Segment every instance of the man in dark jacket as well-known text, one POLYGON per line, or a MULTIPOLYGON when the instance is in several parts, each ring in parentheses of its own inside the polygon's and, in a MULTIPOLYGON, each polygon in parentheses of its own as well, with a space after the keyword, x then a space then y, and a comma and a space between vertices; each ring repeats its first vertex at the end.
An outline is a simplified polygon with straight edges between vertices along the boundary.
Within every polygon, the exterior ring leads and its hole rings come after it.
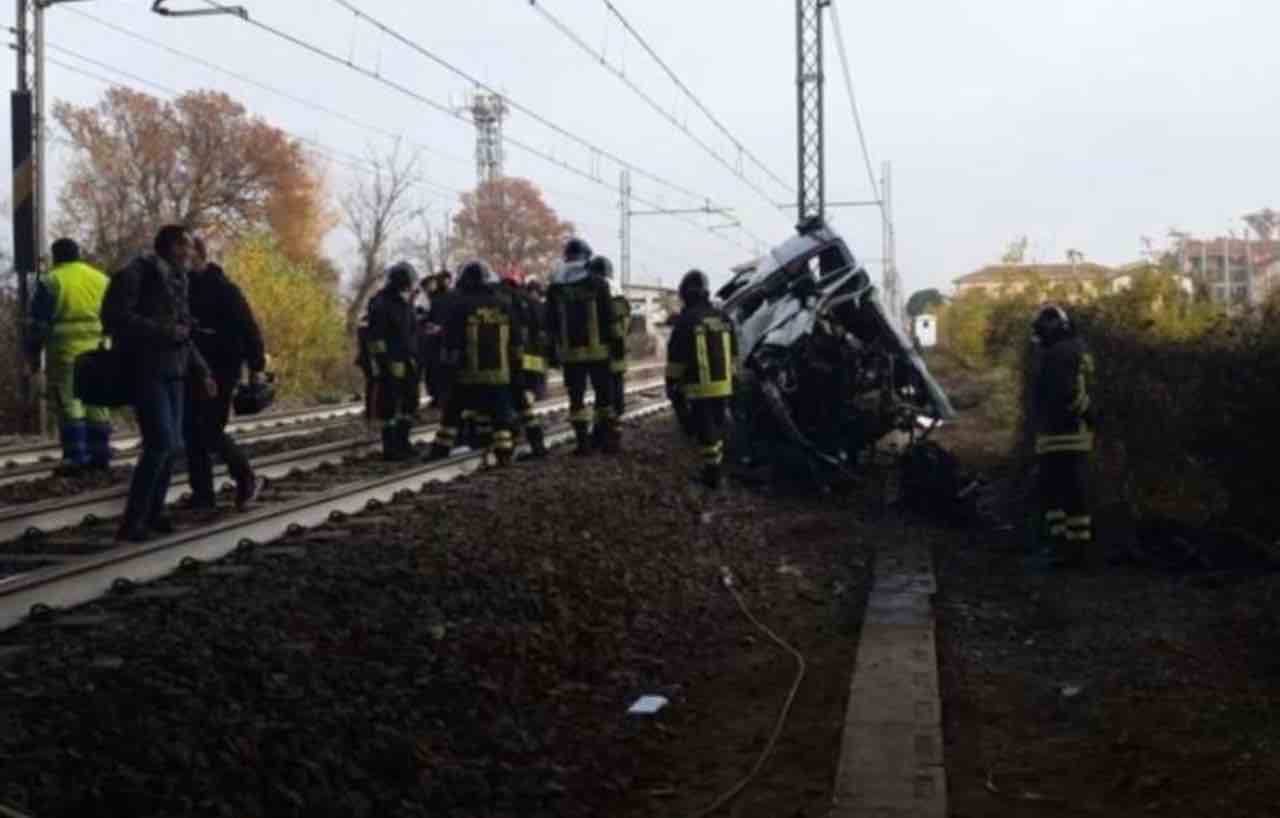
POLYGON ((429 300, 423 336, 422 354, 426 388, 430 398, 430 407, 441 407, 446 403, 447 391, 451 381, 451 376, 441 358, 443 333, 449 310, 454 297, 451 287, 452 274, 447 270, 443 270, 429 279, 430 287, 427 293, 429 300))
POLYGON ((374 367, 379 383, 381 417, 383 421, 383 457, 387 460, 403 460, 412 456, 411 430, 413 418, 417 408, 417 394, 415 319, 411 297, 417 275, 412 265, 402 261, 391 266, 387 271, 386 284, 371 303, 369 310, 369 338, 374 367))
POLYGON ((737 340, 732 322, 710 303, 710 285, 705 274, 695 269, 686 274, 678 287, 683 308, 673 328, 668 348, 668 360, 666 374, 667 392, 673 404, 686 406, 676 412, 687 417, 699 442, 702 465, 701 480, 708 489, 720 487, 724 445, 724 432, 736 374, 737 340))
POLYGON ((188 276, 193 250, 191 236, 183 225, 167 225, 160 230, 154 242, 154 252, 139 256, 114 275, 103 300, 102 322, 106 331, 133 366, 133 404, 142 439, 142 452, 132 477, 124 518, 117 534, 118 541, 142 542, 152 533, 172 533, 172 520, 164 513, 173 460, 181 447, 185 380, 189 377, 202 386, 205 397, 215 397, 218 388, 207 363, 192 343, 194 320, 189 309, 188 276))
POLYGON ((1093 525, 1087 502, 1086 472, 1094 441, 1093 428, 1095 411, 1090 398, 1094 362, 1066 312, 1058 305, 1048 304, 1041 308, 1032 326, 1032 339, 1041 349, 1040 365, 1034 388, 1035 450, 1038 462, 1040 496, 1043 507, 1043 528, 1047 536, 1047 556, 1050 564, 1063 565, 1077 563, 1092 540, 1093 525))
POLYGON ((194 241, 196 260, 190 285, 190 309, 196 324, 194 335, 195 345, 210 367, 217 386, 217 396, 207 399, 195 382, 188 381, 188 408, 184 430, 188 471, 192 493, 192 508, 215 508, 212 454, 220 455, 236 484, 235 501, 237 509, 243 510, 256 494, 257 484, 250 462, 236 442, 225 432, 235 390, 243 367, 247 364, 251 381, 261 381, 266 364, 263 338, 251 309, 239 287, 229 279, 219 265, 209 262, 204 242, 198 236, 194 241))

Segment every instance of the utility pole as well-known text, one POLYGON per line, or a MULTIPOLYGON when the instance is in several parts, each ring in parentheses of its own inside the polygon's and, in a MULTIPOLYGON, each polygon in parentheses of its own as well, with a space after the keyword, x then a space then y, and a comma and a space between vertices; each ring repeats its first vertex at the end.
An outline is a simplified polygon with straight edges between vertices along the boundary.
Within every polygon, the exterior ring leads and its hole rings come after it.
POLYGON ((629 169, 623 168, 620 173, 620 194, 619 207, 621 216, 619 234, 620 249, 619 262, 619 279, 622 287, 626 288, 630 284, 631 272, 631 228, 629 215, 631 211, 631 182, 629 169))
POLYGON ((509 109, 500 95, 484 92, 477 89, 473 93, 470 105, 467 109, 470 113, 476 128, 476 144, 477 186, 502 178, 504 170, 504 151, 502 126, 509 109))
POLYGON ((900 319, 900 285, 896 263, 896 237, 894 227, 892 207, 892 188, 891 165, 890 161, 883 161, 882 166, 881 188, 883 199, 882 228, 882 243, 883 267, 882 288, 884 292, 886 309, 895 322, 900 319))
POLYGON ((38 260, 40 256, 38 179, 43 176, 43 169, 37 165, 35 108, 31 86, 30 60, 33 48, 31 9, 31 0, 16 0, 15 34, 16 38, 15 50, 17 55, 16 74, 17 86, 11 95, 12 186, 14 264, 18 279, 18 296, 16 305, 17 347, 15 351, 19 379, 20 423, 22 432, 39 431, 42 413, 33 411, 33 389, 25 354, 28 331, 27 313, 32 283, 39 270, 38 260))
POLYGON ((797 165, 797 217, 801 223, 815 216, 821 218, 825 217, 825 190, 823 28, 822 10, 829 5, 830 0, 796 0, 797 165))

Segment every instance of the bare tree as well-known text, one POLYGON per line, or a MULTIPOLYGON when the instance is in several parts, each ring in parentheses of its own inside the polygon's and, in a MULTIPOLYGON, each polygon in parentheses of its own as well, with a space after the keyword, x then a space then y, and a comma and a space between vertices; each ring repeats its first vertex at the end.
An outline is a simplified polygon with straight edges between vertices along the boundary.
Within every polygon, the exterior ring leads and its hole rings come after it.
POLYGON ((1262 208, 1264 209, 1244 215, 1244 220, 1262 241, 1270 241, 1280 226, 1280 213, 1270 208, 1262 208))
POLYGON ((345 226, 356 240, 359 266, 348 283, 351 295, 346 318, 347 332, 354 336, 363 308, 379 284, 391 250, 401 238, 406 227, 422 211, 410 197, 411 188, 419 181, 420 152, 403 152, 399 140, 386 155, 370 157, 371 172, 341 199, 345 226))
MULTIPOLYGON (((451 262, 449 234, 443 227, 434 224, 428 208, 424 206, 416 211, 411 229, 406 229, 405 234, 397 244, 396 252, 416 265, 420 273, 424 275, 438 271, 449 266, 451 262)), ((447 227, 449 220, 447 215, 442 224, 447 227)))

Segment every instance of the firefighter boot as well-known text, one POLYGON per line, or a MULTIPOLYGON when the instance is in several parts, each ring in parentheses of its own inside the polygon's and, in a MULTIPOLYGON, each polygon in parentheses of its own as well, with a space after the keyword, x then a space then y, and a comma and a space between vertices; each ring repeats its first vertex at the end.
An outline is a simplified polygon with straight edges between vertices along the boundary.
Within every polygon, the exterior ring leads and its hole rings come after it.
POLYGON ((707 488, 711 490, 716 490, 720 488, 721 482, 721 466, 718 464, 707 464, 702 467, 700 476, 702 484, 707 488))
POLYGON ((396 429, 397 433, 397 442, 404 459, 412 459, 416 453, 411 437, 413 423, 411 419, 407 418, 401 418, 398 422, 396 429))
POLYGON ((396 448, 396 431, 395 426, 389 423, 384 423, 381 431, 382 459, 385 461, 393 461, 399 458, 396 448))
POLYGON ((605 453, 612 454, 619 454, 621 451, 621 441, 622 435, 621 424, 615 421, 611 421, 605 426, 606 430, 604 435, 603 446, 605 453))
POLYGON ((514 441, 510 431, 503 429, 499 429, 494 435, 494 441, 493 450, 498 467, 505 467, 511 465, 514 455, 514 441))
POLYGON ((607 421, 602 416, 597 416, 594 421, 591 432, 591 443, 593 448, 607 452, 609 450, 608 431, 607 421))
POLYGON ((576 441, 576 446, 573 454, 579 456, 588 455, 591 451, 591 441, 589 431, 589 423, 581 421, 574 421, 572 425, 576 441))
POLYGON ((530 426, 526 427, 526 434, 529 444, 531 458, 540 459, 547 457, 548 452, 545 444, 544 431, 540 425, 536 426, 530 426))

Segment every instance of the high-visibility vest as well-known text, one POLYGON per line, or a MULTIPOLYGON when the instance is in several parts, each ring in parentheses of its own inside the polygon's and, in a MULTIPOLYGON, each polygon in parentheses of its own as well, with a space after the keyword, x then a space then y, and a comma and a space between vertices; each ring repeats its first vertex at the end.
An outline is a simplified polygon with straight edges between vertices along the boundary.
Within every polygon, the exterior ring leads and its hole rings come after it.
POLYGON ((103 333, 100 316, 102 303, 109 281, 108 277, 101 271, 84 262, 77 261, 61 264, 46 273, 43 284, 53 296, 55 307, 49 338, 51 343, 69 342, 79 345, 93 346, 97 344, 103 333))

